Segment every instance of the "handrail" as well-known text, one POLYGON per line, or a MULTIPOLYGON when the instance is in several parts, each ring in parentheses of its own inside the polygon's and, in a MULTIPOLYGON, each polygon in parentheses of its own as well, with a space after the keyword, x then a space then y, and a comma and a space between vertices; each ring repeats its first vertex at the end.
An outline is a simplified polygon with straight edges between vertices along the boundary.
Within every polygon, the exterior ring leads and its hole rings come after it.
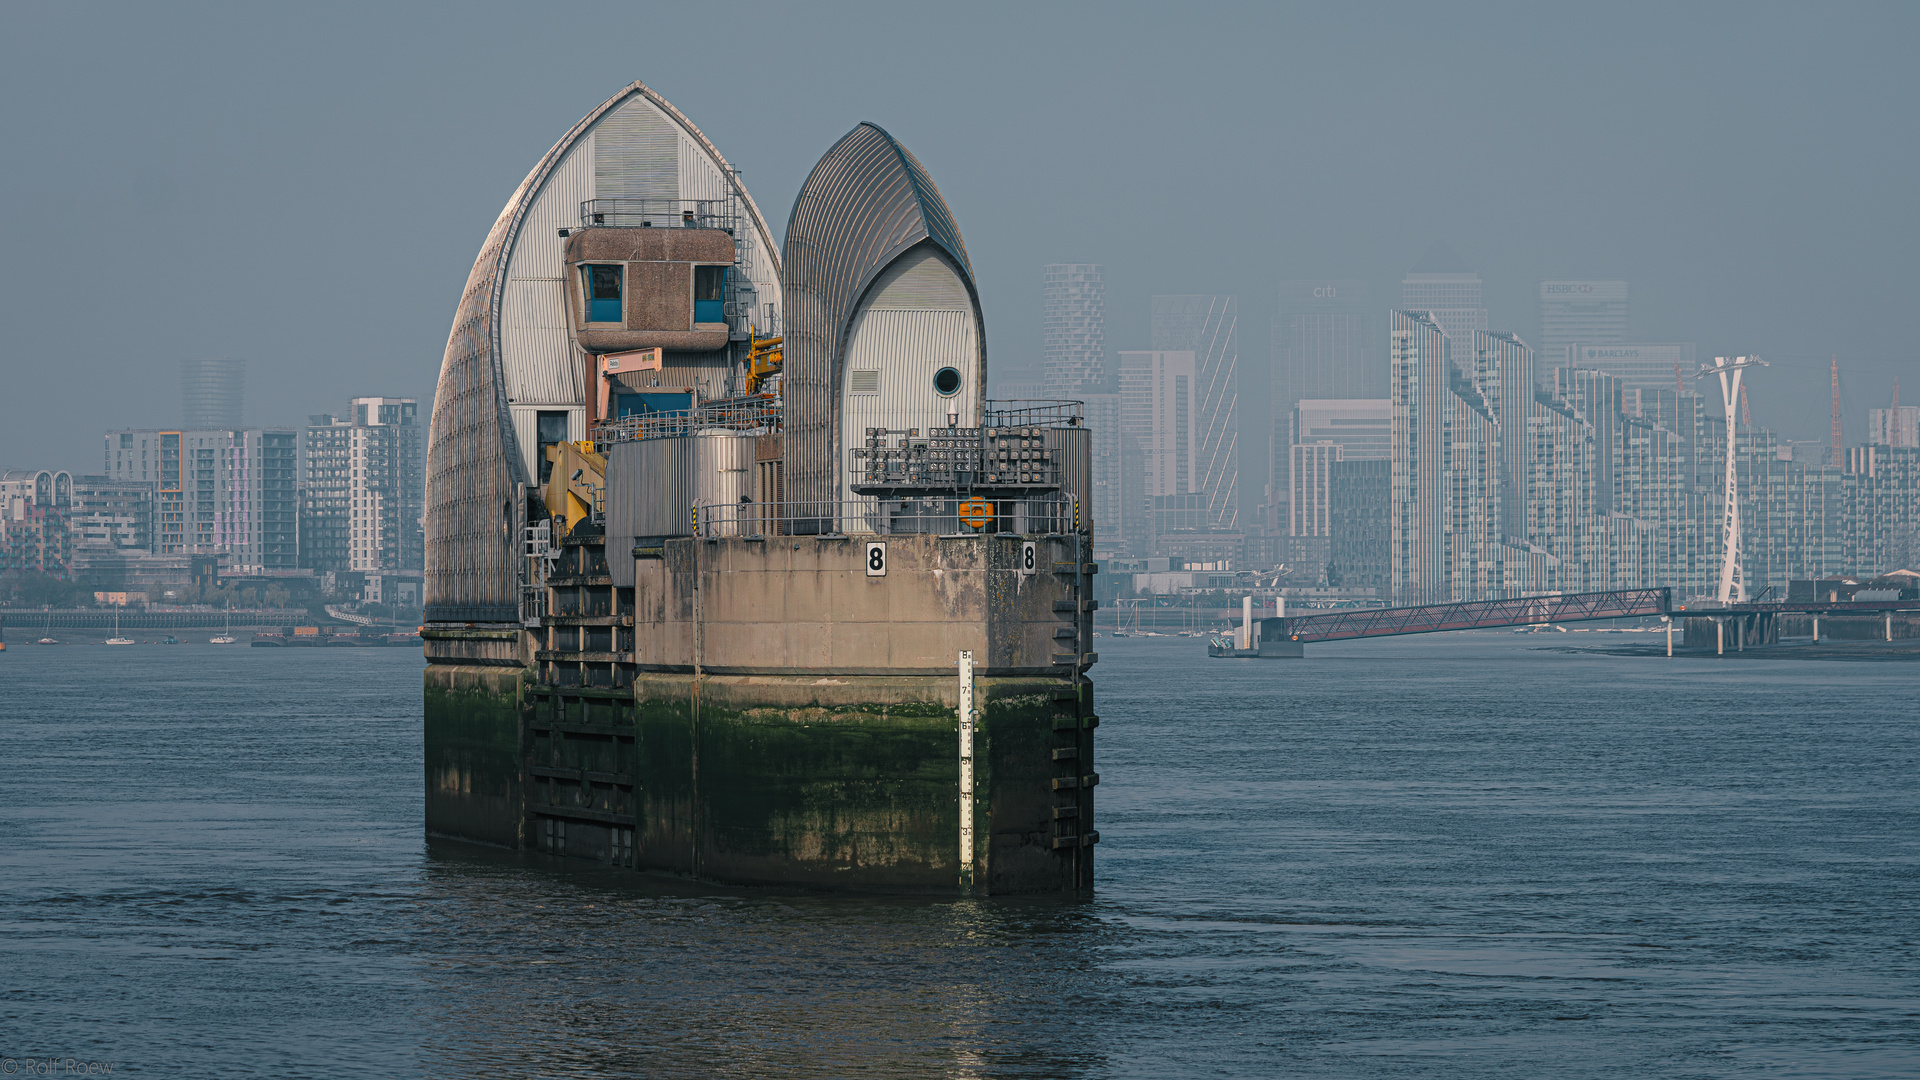
POLYGON ((667 412, 633 414, 595 424, 590 433, 595 442, 623 442, 691 435, 709 429, 770 433, 781 430, 783 414, 782 401, 777 397, 758 396, 702 403, 690 409, 667 412))
POLYGON ((949 536, 1007 533, 1036 534, 1061 534, 1081 531, 1084 518, 1077 496, 1055 493, 1014 497, 976 497, 950 492, 902 498, 874 498, 847 500, 697 504, 690 509, 694 534, 701 537, 841 535, 860 534, 891 535, 927 534, 949 536))

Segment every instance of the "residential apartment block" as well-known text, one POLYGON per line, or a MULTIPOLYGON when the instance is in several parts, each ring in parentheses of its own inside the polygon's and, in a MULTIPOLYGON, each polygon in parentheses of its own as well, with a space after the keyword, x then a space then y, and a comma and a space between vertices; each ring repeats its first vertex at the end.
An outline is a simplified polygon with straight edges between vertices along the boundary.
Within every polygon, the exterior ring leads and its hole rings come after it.
POLYGON ((292 429, 247 429, 185 430, 132 429, 106 432, 102 473, 111 481, 155 484, 151 541, 154 554, 227 554, 229 573, 246 574, 295 569, 297 561, 298 497, 297 493, 298 435, 292 429))
POLYGON ((345 416, 313 415, 305 432, 301 527, 302 565, 320 572, 366 572, 419 571, 424 564, 422 431, 415 398, 364 397, 352 399, 345 416))

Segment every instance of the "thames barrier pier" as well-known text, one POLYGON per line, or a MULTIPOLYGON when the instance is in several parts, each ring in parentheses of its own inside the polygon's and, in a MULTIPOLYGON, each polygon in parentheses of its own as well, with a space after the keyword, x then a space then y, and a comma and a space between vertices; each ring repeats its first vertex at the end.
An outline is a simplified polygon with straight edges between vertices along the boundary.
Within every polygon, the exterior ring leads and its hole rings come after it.
POLYGON ((1077 402, 987 401, 984 320, 960 229, 925 168, 886 131, 861 123, 825 153, 798 194, 783 245, 777 245, 737 173, 684 115, 638 82, 596 108, 549 151, 509 200, 482 246, 459 306, 442 365, 428 450, 425 709, 426 827, 430 834, 729 883, 952 894, 1081 894, 1093 886, 1095 788, 1089 434, 1077 402))

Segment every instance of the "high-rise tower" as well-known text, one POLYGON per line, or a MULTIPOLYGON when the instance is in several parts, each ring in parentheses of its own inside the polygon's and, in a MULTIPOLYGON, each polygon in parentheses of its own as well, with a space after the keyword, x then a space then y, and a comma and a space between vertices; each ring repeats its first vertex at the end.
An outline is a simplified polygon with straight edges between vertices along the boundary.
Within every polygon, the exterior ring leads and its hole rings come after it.
POLYGON ((1583 346, 1614 346, 1628 341, 1628 283, 1620 280, 1546 280, 1539 285, 1540 331, 1536 352, 1537 361, 1547 367, 1565 366, 1568 348, 1576 344, 1583 346))
POLYGON ((1230 530, 1237 527, 1237 373, 1236 298, 1231 296, 1157 295, 1152 298, 1151 337, 1153 351, 1194 353, 1194 426, 1191 495, 1178 497, 1193 502, 1179 509, 1198 512, 1204 528, 1230 530))
POLYGON ((214 430, 234 430, 242 428, 243 414, 245 361, 240 358, 191 358, 182 362, 182 427, 189 429, 214 430))
POLYGON ((1466 343, 1474 332, 1488 329, 1488 313, 1484 306, 1482 280, 1445 243, 1436 241, 1408 273, 1402 283, 1401 307, 1407 311, 1429 311, 1437 328, 1454 343, 1466 343))
POLYGON ((1118 381, 1107 366, 1104 317, 1104 268, 1099 264, 1057 263, 1044 266, 1042 302, 1044 382, 1041 394, 1000 394, 1006 397, 1030 396, 1083 401, 1092 435, 1091 492, 1078 493, 1089 499, 1102 552, 1113 553, 1125 531, 1126 507, 1121 496, 1126 463, 1120 442, 1118 381))
POLYGON ((1043 361, 1047 396, 1054 398, 1079 398, 1085 394, 1111 392, 1105 371, 1104 280, 1101 264, 1057 263, 1045 265, 1043 281, 1043 361))
POLYGON ((1272 324, 1271 423, 1267 441, 1266 486, 1269 529, 1282 529, 1288 520, 1291 419, 1299 401, 1306 399, 1384 399, 1387 394, 1383 323, 1362 281, 1318 279, 1281 282, 1278 309, 1272 324))

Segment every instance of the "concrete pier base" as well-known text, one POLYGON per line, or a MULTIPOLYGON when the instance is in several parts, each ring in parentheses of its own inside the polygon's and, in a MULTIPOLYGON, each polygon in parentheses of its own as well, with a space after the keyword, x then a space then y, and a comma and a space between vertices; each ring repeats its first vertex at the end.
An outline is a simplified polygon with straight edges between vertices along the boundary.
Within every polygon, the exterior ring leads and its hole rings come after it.
POLYGON ((427 830, 434 834, 724 883, 946 895, 1087 894, 1094 882, 1094 712, 1089 678, 1092 603, 1084 536, 736 538, 668 541, 654 552, 636 554, 632 587, 614 584, 599 535, 572 534, 545 581, 547 602, 538 626, 430 627, 426 687, 427 830), (970 874, 962 872, 960 652, 974 657, 970 874), (877 574, 868 544, 886 545, 877 574))
POLYGON ((525 840, 525 798, 522 752, 522 690, 533 674, 528 669, 493 666, 433 664, 426 669, 424 693, 425 802, 426 827, 429 833, 506 847, 521 847, 525 840))
MULTIPOLYGON (((799 678, 646 674, 635 682, 637 866, 720 881, 898 892, 953 892, 960 878, 956 679, 924 677, 799 678)), ((1056 766, 1079 759, 1083 741, 1078 726, 1056 730, 1055 719, 1078 711, 1059 708, 1057 680, 1014 677, 976 679, 974 893, 983 894, 1075 892, 1077 876, 1091 884, 1092 845, 1057 848, 1056 810, 1081 811, 1076 792, 1092 786, 1091 774, 1056 766), (1056 788, 1063 770, 1073 786, 1056 788)))

